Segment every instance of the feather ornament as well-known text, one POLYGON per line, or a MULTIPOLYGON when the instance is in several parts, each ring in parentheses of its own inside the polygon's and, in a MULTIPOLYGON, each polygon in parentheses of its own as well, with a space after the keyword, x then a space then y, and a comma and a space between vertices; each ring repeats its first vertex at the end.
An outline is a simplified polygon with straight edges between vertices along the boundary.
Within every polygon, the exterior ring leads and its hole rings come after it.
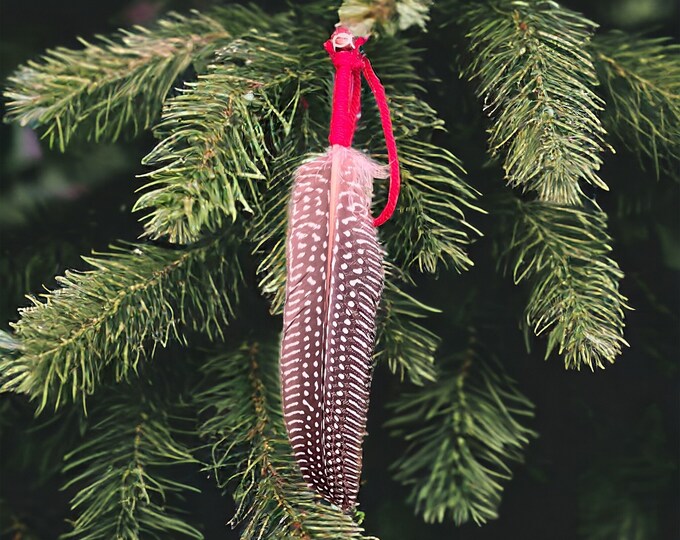
POLYGON ((338 29, 326 46, 336 67, 331 124, 330 148, 326 152, 307 161, 296 172, 290 201, 286 247, 287 284, 280 358, 280 371, 284 418, 295 458, 308 485, 327 500, 347 511, 355 506, 359 487, 362 458, 362 441, 365 436, 376 326, 375 321, 384 281, 383 251, 378 241, 376 224, 371 215, 373 180, 390 175, 393 192, 395 167, 391 163, 390 170, 350 146, 358 115, 362 71, 381 104, 375 85, 382 86, 358 48, 363 41, 356 40, 343 29, 338 29))

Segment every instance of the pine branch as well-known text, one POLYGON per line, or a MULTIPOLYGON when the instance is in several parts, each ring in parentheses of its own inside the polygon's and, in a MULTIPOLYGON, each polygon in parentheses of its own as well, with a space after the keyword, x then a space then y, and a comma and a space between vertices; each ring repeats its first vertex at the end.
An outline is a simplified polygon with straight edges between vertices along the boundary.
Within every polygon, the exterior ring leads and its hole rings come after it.
POLYGON ((362 529, 338 509, 322 501, 306 487, 302 480, 287 439, 281 411, 280 392, 276 359, 278 352, 274 347, 245 343, 240 349, 214 357, 204 365, 205 390, 196 397, 197 402, 209 416, 201 428, 202 436, 211 441, 212 461, 207 468, 215 474, 221 487, 230 487, 233 491, 238 510, 230 522, 234 526, 242 524, 241 539, 246 540, 265 538, 270 539, 363 539, 362 529))
POLYGON ((62 151, 77 133, 89 140, 116 140, 126 128, 134 133, 147 128, 156 120, 163 102, 178 78, 193 64, 204 62, 229 34, 214 19, 195 13, 189 17, 173 14, 159 22, 156 28, 148 29, 137 27, 132 31, 122 31, 112 38, 99 36, 94 44, 81 39, 83 49, 73 50, 62 47, 47 51, 40 62, 32 61, 18 70, 9 80, 10 85, 5 95, 8 99, 8 119, 15 120, 22 125, 38 125, 51 146, 56 144, 62 151))
POLYGON ((503 165, 508 183, 514 187, 536 192, 540 200, 565 205, 580 205, 583 194, 580 179, 602 189, 609 189, 596 173, 600 169, 604 130, 597 116, 604 104, 593 90, 597 83, 594 67, 588 49, 594 23, 552 1, 532 0, 526 1, 490 0, 482 4, 470 4, 467 15, 471 19, 470 50, 473 57, 469 72, 470 78, 478 79, 478 95, 484 98, 484 108, 493 121, 489 131, 491 154, 504 156, 503 165))
POLYGON ((618 291, 618 282, 623 276, 615 262, 604 254, 610 250, 604 216, 570 207, 581 207, 585 200, 580 184, 582 179, 599 188, 608 189, 595 173, 600 167, 603 129, 596 115, 602 108, 602 102, 592 91, 597 82, 588 49, 593 23, 553 2, 492 0, 493 10, 477 6, 470 8, 468 15, 472 22, 470 49, 474 57, 469 74, 480 82, 478 93, 485 98, 485 106, 493 120, 490 135, 491 153, 505 154, 504 169, 511 186, 538 192, 538 202, 523 207, 527 212, 516 227, 512 245, 517 259, 515 281, 532 277, 532 290, 526 313, 527 322, 536 334, 549 332, 547 355, 555 348, 563 355, 567 367, 604 367, 604 361, 612 362, 621 351, 625 299, 618 291), (528 216, 541 215, 537 222, 528 216))
POLYGON ((393 466, 396 480, 411 487, 409 500, 428 523, 451 519, 457 524, 473 521, 479 525, 497 517, 504 482, 512 478, 510 463, 522 461, 522 452, 535 433, 523 426, 522 421, 533 416, 533 406, 516 388, 515 383, 495 366, 493 370, 480 357, 473 342, 470 348, 446 362, 438 381, 401 397, 393 406, 394 416, 388 423, 394 435, 407 441, 409 446, 405 453, 393 466))
POLYGON ((621 352, 622 346, 627 344, 623 337, 623 315, 627 300, 619 291, 619 281, 623 275, 615 261, 609 257, 611 240, 606 231, 606 216, 598 210, 589 211, 537 202, 523 203, 518 201, 516 223, 507 253, 514 259, 513 276, 515 284, 527 279, 532 281, 532 290, 526 310, 526 321, 536 334, 548 333, 547 357, 555 348, 563 356, 566 367, 579 369, 584 365, 592 369, 605 367, 606 363, 612 363, 621 352))
MULTIPOLYGON (((219 54, 222 60, 178 97, 169 100, 159 130, 166 137, 144 161, 159 168, 148 175, 150 181, 135 208, 148 210, 146 232, 153 238, 168 236, 172 242, 186 243, 196 240, 202 233, 217 231, 227 219, 235 220, 240 210, 255 213, 279 194, 271 188, 273 176, 292 177, 298 157, 310 147, 300 144, 300 138, 320 143, 322 124, 310 125, 307 111, 300 115, 300 102, 313 113, 327 115, 327 98, 331 89, 314 81, 324 81, 331 66, 318 48, 303 42, 296 48, 291 46, 299 37, 274 34, 261 35, 251 34, 236 40, 219 54), (274 172, 269 165, 273 162, 288 164, 288 170, 274 172)), ((402 160, 411 169, 404 172, 407 198, 402 219, 396 218, 394 226, 403 236, 393 235, 387 246, 402 253, 408 264, 417 263, 421 270, 434 272, 439 261, 462 269, 471 264, 463 249, 469 241, 468 231, 474 231, 465 220, 463 208, 477 209, 471 204, 477 194, 457 176, 458 162, 450 153, 431 144, 416 142, 434 127, 442 127, 433 110, 415 95, 417 76, 414 69, 403 62, 414 61, 412 52, 401 42, 393 39, 375 59, 375 64, 387 73, 400 73, 393 82, 407 94, 390 91, 402 160), (406 233, 411 241, 404 243, 406 233)), ((367 116, 365 132, 381 134, 380 122, 373 109, 367 116)), ((288 182, 275 189, 287 195, 288 182)), ((373 144, 382 151, 384 144, 381 139, 373 144)), ((382 203, 382 194, 375 204, 382 203)))
MULTIPOLYGON (((462 179, 463 168, 459 160, 448 150, 432 142, 434 132, 443 130, 443 122, 423 98, 419 82, 422 76, 414 69, 420 60, 408 42, 397 38, 382 38, 380 47, 368 53, 385 86, 389 101, 399 153, 403 182, 397 212, 384 228, 385 232, 381 235, 387 251, 396 263, 403 268, 417 267, 420 272, 436 273, 441 267, 465 270, 473 264, 465 252, 472 236, 481 235, 466 219, 466 210, 484 212, 474 204, 479 194, 462 179)), ((362 123, 365 127, 359 135, 373 151, 385 161, 383 136, 379 118, 374 107, 370 104, 362 111, 362 123)), ((382 189, 376 195, 375 207, 380 208, 385 202, 386 190, 382 189)))
POLYGON ((172 242, 189 243, 208 233, 219 231, 226 221, 235 221, 240 210, 252 213, 258 209, 265 181, 269 174, 269 163, 279 155, 282 139, 288 135, 308 87, 315 88, 308 73, 297 57, 289 53, 290 45, 284 37, 276 34, 259 35, 254 31, 249 35, 235 40, 218 52, 217 62, 194 83, 189 83, 181 94, 166 103, 162 121, 157 130, 164 138, 144 160, 145 164, 155 166, 155 170, 145 176, 150 179, 134 210, 151 210, 145 218, 146 234, 153 238, 167 237, 172 242))
POLYGON ((157 345, 165 346, 171 338, 184 342, 183 327, 204 332, 211 338, 222 335, 222 326, 233 313, 237 288, 241 278, 234 242, 230 239, 216 239, 204 245, 185 250, 172 250, 142 245, 125 249, 116 247, 110 255, 84 258, 94 269, 83 273, 70 272, 58 279, 63 288, 44 295, 44 302, 32 297, 33 306, 22 309, 20 321, 13 325, 22 350, 19 358, 4 357, 0 362, 4 390, 25 393, 31 398, 40 400, 38 409, 42 410, 50 400, 57 407, 67 398, 84 400, 95 389, 103 369, 110 365, 117 381, 127 378, 130 373, 136 371, 140 357, 152 356, 157 345))
POLYGON ((275 314, 282 314, 285 298, 286 269, 285 254, 285 239, 286 235, 291 184, 291 171, 295 171, 305 156, 296 156, 294 151, 284 153, 285 157, 275 160, 272 164, 272 172, 267 190, 270 195, 263 202, 261 215, 251 224, 248 235, 253 245, 252 252, 260 261, 257 270, 260 290, 263 295, 270 299, 270 313, 275 314))
POLYGON ((395 261, 404 261, 406 268, 416 265, 420 272, 436 273, 440 264, 445 267, 452 267, 460 271, 473 265, 465 250, 470 241, 469 233, 482 234, 466 221, 462 207, 482 211, 470 202, 476 198, 476 193, 456 175, 461 170, 459 161, 446 149, 430 144, 411 140, 400 145, 400 160, 405 170, 403 188, 401 192, 398 213, 386 228, 385 241, 388 250, 395 261))
POLYGON ((593 46, 599 77, 603 84, 607 102, 605 120, 609 132, 615 135, 626 147, 640 156, 647 156, 653 161, 658 176, 661 169, 673 175, 678 176, 677 164, 680 159, 680 45, 671 43, 669 39, 648 39, 619 32, 612 32, 597 37, 593 42, 593 46))
POLYGON ((142 388, 126 386, 115 388, 108 399, 96 404, 91 415, 92 426, 86 433, 84 442, 66 457, 64 473, 71 477, 63 489, 77 487, 78 491, 71 501, 71 509, 78 515, 72 523, 73 529, 62 537, 84 540, 107 538, 133 540, 176 537, 202 539, 202 533, 186 521, 181 510, 183 493, 199 491, 196 487, 170 479, 171 469, 179 465, 197 463, 182 440, 182 434, 169 423, 169 403, 154 402, 151 396, 153 390, 149 385, 142 388))
POLYGON ((388 276, 381 306, 381 317, 377 330, 375 358, 377 362, 386 361, 390 370, 402 379, 406 375, 411 383, 419 385, 438 379, 434 356, 440 341, 439 337, 416 321, 439 311, 420 302, 411 296, 400 290, 392 276, 388 276))

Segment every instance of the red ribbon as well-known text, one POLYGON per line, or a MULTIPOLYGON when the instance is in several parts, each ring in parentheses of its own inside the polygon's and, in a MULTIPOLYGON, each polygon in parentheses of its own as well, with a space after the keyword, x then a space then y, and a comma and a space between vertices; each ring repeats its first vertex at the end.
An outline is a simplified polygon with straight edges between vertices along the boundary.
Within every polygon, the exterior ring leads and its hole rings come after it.
POLYGON ((366 42, 366 38, 352 38, 352 42, 347 49, 336 50, 335 38, 340 34, 352 35, 346 28, 338 28, 324 46, 336 69, 333 93, 333 100, 329 139, 331 145, 337 144, 347 147, 351 146, 361 108, 361 74, 363 74, 375 98, 379 111, 388 154, 390 173, 390 181, 387 204, 378 217, 374 219, 374 226, 379 226, 386 222, 393 214, 398 201, 400 186, 400 173, 397 151, 390 114, 384 87, 376 75, 368 58, 358 48, 366 42))

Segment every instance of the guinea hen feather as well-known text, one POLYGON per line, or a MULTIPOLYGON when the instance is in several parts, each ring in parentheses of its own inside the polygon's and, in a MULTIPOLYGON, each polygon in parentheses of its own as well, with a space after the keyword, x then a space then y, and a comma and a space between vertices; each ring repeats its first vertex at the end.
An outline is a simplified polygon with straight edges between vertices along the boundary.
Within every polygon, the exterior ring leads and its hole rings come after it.
POLYGON ((334 144, 323 154, 303 164, 296 173, 291 197, 286 248, 287 281, 280 363, 284 418, 295 457, 306 482, 329 501, 348 511, 356 504, 361 468, 361 448, 365 430, 371 378, 376 314, 383 287, 383 255, 370 211, 373 179, 387 176, 386 169, 358 150, 334 144))

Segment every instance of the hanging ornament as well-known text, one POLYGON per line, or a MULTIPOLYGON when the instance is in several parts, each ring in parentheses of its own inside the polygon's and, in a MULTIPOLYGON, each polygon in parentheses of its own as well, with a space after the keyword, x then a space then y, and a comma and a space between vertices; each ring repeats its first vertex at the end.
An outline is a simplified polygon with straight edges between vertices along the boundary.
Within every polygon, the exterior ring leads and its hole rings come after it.
POLYGON ((383 251, 377 240, 377 227, 390 218, 396 206, 400 182, 398 158, 385 92, 370 63, 359 48, 367 39, 355 38, 346 28, 338 28, 324 45, 336 69, 328 151, 304 163, 295 174, 290 204, 286 249, 287 282, 280 364, 284 418, 295 457, 306 483, 327 500, 347 511, 354 507, 358 493, 371 378, 376 314, 383 287, 383 251), (351 146, 360 110, 362 73, 376 99, 388 151, 390 184, 386 207, 374 220, 370 213, 373 178, 386 178, 388 170, 351 146))

